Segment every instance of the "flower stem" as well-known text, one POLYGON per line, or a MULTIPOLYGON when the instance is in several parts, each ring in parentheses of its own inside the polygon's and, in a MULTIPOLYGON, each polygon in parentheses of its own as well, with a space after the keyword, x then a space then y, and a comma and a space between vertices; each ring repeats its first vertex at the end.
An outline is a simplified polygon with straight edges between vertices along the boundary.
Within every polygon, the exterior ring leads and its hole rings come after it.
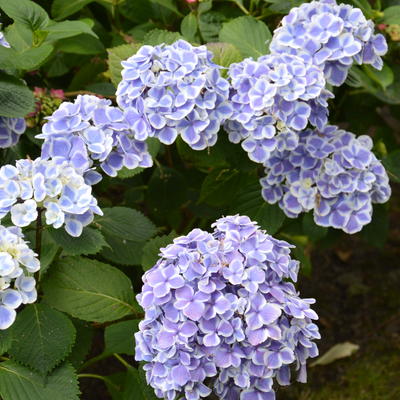
POLYGON ((119 361, 128 369, 132 368, 132 366, 124 359, 119 355, 119 354, 115 353, 112 355, 119 361))
POLYGON ((78 377, 79 379, 84 378, 89 378, 98 379, 103 381, 114 388, 115 390, 120 391, 120 387, 114 384, 111 380, 104 376, 95 374, 79 374, 78 377))

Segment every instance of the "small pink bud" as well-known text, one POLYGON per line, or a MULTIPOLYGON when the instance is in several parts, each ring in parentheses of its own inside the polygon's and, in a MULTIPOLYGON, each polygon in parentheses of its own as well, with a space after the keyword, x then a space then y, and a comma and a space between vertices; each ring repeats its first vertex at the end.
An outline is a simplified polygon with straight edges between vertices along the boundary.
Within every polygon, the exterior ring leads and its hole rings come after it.
POLYGON ((64 93, 65 92, 61 89, 51 89, 50 92, 51 97, 61 99, 61 100, 65 98, 64 93))

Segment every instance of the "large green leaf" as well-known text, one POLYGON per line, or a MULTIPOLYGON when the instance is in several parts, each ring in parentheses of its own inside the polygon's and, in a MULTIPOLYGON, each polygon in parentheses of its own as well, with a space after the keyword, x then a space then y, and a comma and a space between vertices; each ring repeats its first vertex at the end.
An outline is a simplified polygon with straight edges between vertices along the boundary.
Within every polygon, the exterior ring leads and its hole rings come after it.
POLYGON ((143 248, 143 254, 141 263, 143 270, 147 270, 153 267, 159 258, 160 248, 166 247, 167 245, 172 243, 173 239, 177 237, 177 235, 174 231, 167 235, 159 236, 152 239, 145 244, 143 248))
POLYGON ((197 20, 196 16, 194 12, 191 12, 184 17, 181 22, 181 32, 185 39, 189 41, 194 41, 198 28, 197 20))
POLYGON ((153 3, 161 5, 163 7, 164 7, 180 16, 182 16, 176 5, 174 0, 149 0, 153 3))
POLYGON ((102 42, 98 39, 88 34, 80 34, 80 35, 64 39, 57 44, 57 49, 66 53, 78 54, 87 55, 94 55, 102 53, 106 50, 102 42))
POLYGON ((71 365, 65 364, 56 369, 45 380, 38 374, 12 361, 7 361, 0 364, 0 394, 3 400, 79 400, 79 389, 77 376, 71 365))
POLYGON ((398 183, 400 182, 400 150, 395 150, 386 156, 382 161, 386 169, 391 180, 398 183))
POLYGON ((13 333, 13 342, 9 352, 10 356, 15 360, 37 371, 42 375, 49 373, 56 366, 65 359, 70 352, 74 343, 76 332, 72 323, 68 317, 59 311, 55 310, 44 304, 33 304, 28 306, 18 314, 16 321, 12 327, 13 333))
POLYGON ((261 228, 266 230, 268 234, 274 235, 280 228, 285 220, 285 216, 282 210, 276 205, 271 205, 265 202, 261 195, 261 188, 259 182, 257 181, 245 186, 231 198, 234 198, 231 208, 231 213, 236 213, 249 216, 252 220, 257 222, 261 228))
POLYGON ((132 368, 128 368, 122 398, 122 400, 157 400, 153 390, 147 383, 144 372, 140 366, 140 369, 132 368))
POLYGON ((400 25, 400 5, 395 5, 384 9, 383 14, 384 14, 383 18, 383 22, 386 24, 391 25, 393 24, 400 25))
POLYGON ((10 347, 11 347, 12 341, 11 329, 6 329, 8 330, 0 330, 0 356, 7 352, 10 347))
POLYGON ((328 228, 320 226, 316 224, 311 213, 308 213, 303 216, 302 221, 302 225, 304 234, 308 236, 312 241, 317 241, 323 238, 327 235, 328 231, 328 228))
POLYGON ((235 46, 229 43, 222 43, 219 42, 215 43, 208 43, 207 48, 212 52, 214 56, 213 58, 213 62, 219 65, 227 68, 233 63, 241 61, 243 57, 242 57, 241 53, 237 50, 235 46))
POLYGON ((135 355, 135 350, 134 333, 138 331, 139 320, 130 320, 128 321, 122 321, 106 327, 105 332, 105 353, 121 353, 129 355, 135 355))
POLYGON ((63 255, 68 255, 72 256, 97 254, 104 247, 108 245, 100 231, 90 227, 85 227, 80 237, 72 237, 63 229, 50 229, 49 232, 54 242, 58 244, 63 250, 63 255))
POLYGON ((13 117, 23 117, 34 109, 34 99, 33 94, 25 84, 20 80, 12 76, 6 74, 0 71, 0 116, 13 117))
POLYGON ((106 260, 117 264, 129 266, 136 265, 140 265, 142 258, 143 247, 145 242, 140 242, 127 240, 116 236, 110 235, 105 235, 106 240, 109 246, 101 251, 100 256, 104 257, 106 260))
POLYGON ((33 31, 45 28, 49 22, 49 18, 45 10, 40 6, 34 2, 29 0, 0 0, 0 8, 11 18, 15 21, 20 23, 28 27, 33 31))
POLYGON ((43 283, 44 297, 47 302, 56 308, 77 318, 89 321, 103 322, 117 320, 129 314, 134 314, 139 310, 135 301, 131 282, 128 277, 116 268, 100 262, 80 257, 69 257, 61 260, 52 266, 47 278, 43 283))
POLYGON ((79 368, 83 363, 90 350, 92 345, 92 341, 94 333, 94 328, 85 322, 80 320, 74 319, 73 321, 76 331, 76 335, 77 339, 73 348, 67 359, 75 368, 79 368))
POLYGON ((153 46, 164 43, 167 44, 171 44, 178 40, 184 38, 177 32, 172 32, 167 30, 157 29, 153 29, 144 36, 143 42, 144 44, 153 45, 153 46))
POLYGON ((80 10, 88 4, 95 0, 53 0, 51 8, 51 14, 56 20, 60 20, 65 18, 75 13, 80 10))
POLYGON ((80 21, 64 21, 60 22, 53 23, 45 29, 49 32, 47 38, 46 36, 46 41, 56 41, 62 39, 64 39, 82 34, 87 34, 93 36, 97 39, 97 36, 92 30, 86 22, 80 21))
POLYGON ((109 235, 114 235, 122 239, 140 242, 146 241, 156 233, 156 227, 149 219, 140 212, 126 207, 114 207, 112 208, 104 208, 103 211, 104 215, 96 219, 96 225, 103 231, 109 235))
POLYGON ((219 40, 222 42, 231 43, 241 52, 244 57, 252 57, 257 58, 260 56, 268 53, 269 43, 266 43, 271 40, 272 36, 266 24, 249 16, 243 16, 234 19, 226 23, 224 23, 219 35, 219 40))
POLYGON ((141 44, 124 44, 119 46, 107 49, 108 57, 108 63, 111 76, 111 80, 117 87, 122 78, 121 76, 121 72, 123 68, 120 62, 127 59, 136 53, 139 48, 140 48, 141 44))

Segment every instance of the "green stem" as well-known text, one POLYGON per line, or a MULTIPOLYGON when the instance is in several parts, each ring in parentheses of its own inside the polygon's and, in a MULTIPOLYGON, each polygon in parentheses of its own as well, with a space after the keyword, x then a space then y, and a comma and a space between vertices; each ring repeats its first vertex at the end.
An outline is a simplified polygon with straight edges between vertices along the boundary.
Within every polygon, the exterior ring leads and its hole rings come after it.
POLYGON ((243 13, 247 15, 251 15, 250 14, 249 10, 248 10, 243 6, 244 5, 239 2, 241 1, 234 1, 236 5, 240 8, 243 13))
POLYGON ((132 368, 132 366, 124 359, 119 355, 119 354, 115 353, 112 355, 119 361, 128 369, 132 368))
POLYGON ((120 387, 119 387, 112 382, 111 380, 104 376, 95 374, 79 374, 78 377, 79 379, 84 378, 89 378, 98 379, 103 381, 114 388, 115 390, 120 391, 120 387))
POLYGON ((79 371, 83 370, 92 365, 98 362, 111 356, 111 354, 103 353, 100 354, 86 361, 79 369, 79 371))

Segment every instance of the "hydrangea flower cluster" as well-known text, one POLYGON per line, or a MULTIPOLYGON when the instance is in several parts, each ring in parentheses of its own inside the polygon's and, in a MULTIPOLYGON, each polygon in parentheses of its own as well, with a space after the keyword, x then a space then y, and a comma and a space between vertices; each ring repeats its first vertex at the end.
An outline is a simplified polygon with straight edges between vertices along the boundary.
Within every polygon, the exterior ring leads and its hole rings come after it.
POLYGON ((0 116, 0 148, 8 148, 14 146, 18 143, 21 136, 25 131, 26 127, 25 119, 21 118, 16 118, 4 117, 0 116))
POLYGON ((39 158, 35 160, 17 160, 16 166, 6 165, 0 168, 0 219, 9 213, 13 224, 19 227, 26 227, 38 218, 38 208, 44 209, 46 223, 57 229, 65 224, 65 230, 72 236, 80 236, 83 227, 91 223, 95 214, 102 215, 102 211, 98 208, 96 199, 92 196, 92 187, 84 182, 83 176, 79 173, 66 161, 46 160, 39 158))
MULTIPOLYGON (((1 46, 5 47, 10 48, 10 45, 6 39, 3 32, 0 30, 0 46, 1 46)), ((1 30, 1 28, 2 27, 0 23, 0 28, 1 30)))
POLYGON ((384 64, 381 58, 387 51, 387 44, 383 34, 374 34, 374 24, 372 20, 367 20, 360 9, 344 4, 337 5, 336 0, 321 0, 303 4, 299 7, 293 8, 288 15, 283 18, 280 27, 275 30, 270 46, 271 52, 276 53, 293 54, 301 57, 319 67, 323 70, 328 82, 336 86, 343 84, 353 63, 362 64, 369 64, 380 70, 384 64))
POLYGON ((276 148, 291 150, 297 145, 297 132, 305 129, 309 122, 313 125, 322 128, 327 122, 328 107, 327 100, 334 95, 325 88, 326 83, 323 73, 320 68, 294 55, 275 55, 271 54, 261 57, 255 61, 249 58, 239 63, 232 64, 229 69, 229 77, 231 85, 231 100, 233 107, 233 115, 225 125, 231 142, 238 143, 243 140, 241 145, 248 153, 250 160, 261 163, 265 162, 276 148))
POLYGON ((359 231, 372 220, 372 203, 384 203, 389 199, 391 192, 388 176, 382 164, 371 151, 373 144, 371 138, 365 135, 357 137, 352 133, 339 129, 335 126, 328 126, 323 130, 306 130, 300 134, 300 143, 294 151, 275 151, 266 163, 266 176, 260 180, 264 199, 271 204, 278 203, 287 216, 294 218, 303 212, 314 210, 314 219, 317 225, 341 229, 350 234, 359 231))
POLYGON ((312 321, 319 317, 310 307, 315 299, 301 299, 290 279, 296 282, 299 263, 290 257, 290 245, 267 234, 247 217, 235 215, 222 218, 213 223, 214 230, 212 234, 196 228, 187 235, 177 238, 172 244, 161 250, 161 258, 154 267, 145 273, 142 293, 136 297, 145 311, 145 319, 139 323, 139 331, 136 335, 136 360, 145 362, 146 377, 158 397, 173 400, 179 394, 189 400, 197 400, 210 394, 212 387, 219 398, 249 400, 264 399, 275 400, 273 385, 274 377, 281 386, 290 384, 290 365, 295 363, 299 381, 306 382, 306 359, 318 355, 317 345, 312 340, 320 337, 317 327, 312 321))
POLYGON ((16 316, 16 309, 22 304, 27 304, 35 302, 37 297, 37 293, 35 287, 36 283, 34 278, 30 275, 40 270, 40 263, 35 254, 28 246, 24 239, 21 229, 17 227, 11 227, 7 228, 0 225, 0 330, 8 329, 14 323, 16 316))
MULTIPOLYGON (((79 95, 74 102, 63 102, 57 110, 50 116, 41 133, 36 137, 45 140, 42 147, 42 157, 70 161, 77 170, 84 172, 93 165, 94 161, 98 162, 105 173, 111 176, 116 176, 118 170, 125 166, 130 169, 138 167, 152 167, 152 158, 148 152, 146 143, 142 140, 136 138, 134 132, 130 129, 127 117, 122 110, 117 107, 111 106, 111 100, 101 99, 92 95, 79 95)), ((94 176, 93 171, 87 183, 93 184, 101 180, 101 175, 94 176)))
POLYGON ((217 134, 221 125, 231 114, 231 106, 228 101, 229 89, 229 82, 220 76, 220 67, 211 61, 212 55, 205 46, 194 47, 184 40, 179 40, 172 45, 142 46, 135 55, 123 62, 122 80, 119 85, 116 93, 119 106, 126 111, 126 118, 134 132, 136 140, 144 140, 148 137, 155 137, 165 144, 172 144, 179 134, 190 147, 196 150, 202 150, 215 144, 217 140, 217 134))

